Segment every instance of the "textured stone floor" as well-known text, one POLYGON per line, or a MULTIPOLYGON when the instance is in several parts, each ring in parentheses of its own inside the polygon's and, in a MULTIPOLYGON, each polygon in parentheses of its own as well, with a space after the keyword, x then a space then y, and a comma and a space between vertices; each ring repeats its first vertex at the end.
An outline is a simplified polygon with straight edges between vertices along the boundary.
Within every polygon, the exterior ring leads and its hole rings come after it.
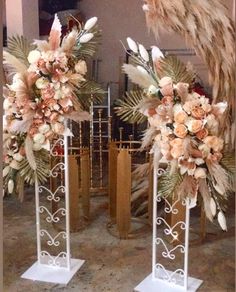
MULTIPOLYGON (((28 194, 24 203, 20 203, 16 198, 9 197, 4 200, 4 292, 31 292, 52 291, 95 292, 132 292, 134 287, 146 277, 151 271, 151 231, 141 238, 129 240, 120 240, 110 235, 105 228, 108 221, 107 210, 107 197, 98 197, 92 198, 91 215, 91 223, 85 230, 71 234, 71 244, 72 254, 74 258, 86 259, 85 263, 67 286, 51 284, 39 282, 34 282, 20 278, 21 274, 27 270, 36 260, 36 244, 35 231, 34 202, 33 195, 28 194)), ((217 225, 207 224, 208 236, 203 244, 193 245, 190 248, 189 274, 204 281, 199 291, 202 292, 231 292, 235 291, 235 269, 234 262, 235 258, 234 253, 235 246, 234 235, 234 201, 228 211, 228 224, 229 230, 227 233, 220 230, 217 225)), ((197 219, 193 217, 193 221, 197 219)))

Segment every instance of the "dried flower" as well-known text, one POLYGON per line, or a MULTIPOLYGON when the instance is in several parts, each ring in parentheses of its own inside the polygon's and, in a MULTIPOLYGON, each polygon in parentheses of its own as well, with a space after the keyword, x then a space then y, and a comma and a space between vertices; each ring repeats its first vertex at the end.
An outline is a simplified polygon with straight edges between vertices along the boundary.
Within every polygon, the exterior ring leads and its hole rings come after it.
POLYGON ((186 124, 187 127, 190 132, 195 133, 199 132, 203 127, 203 122, 201 120, 197 120, 190 118, 188 118, 185 124, 186 124))
POLYGON ((8 182, 8 193, 11 194, 13 193, 14 187, 14 182, 11 178, 8 182))
POLYGON ((138 53, 138 47, 135 41, 129 37, 128 36, 127 41, 128 45, 131 51, 135 52, 133 53, 138 53))
POLYGON ((215 201, 211 196, 210 203, 210 209, 213 217, 215 217, 217 209, 215 201))
POLYGON ((88 19, 85 24, 84 27, 84 29, 88 31, 89 30, 95 26, 97 22, 98 18, 97 17, 93 17, 89 19, 88 19))
POLYGON ((41 55, 40 51, 36 50, 32 50, 32 52, 31 50, 27 58, 30 64, 37 62, 41 56, 41 55))
POLYGON ((75 71, 80 74, 85 75, 87 72, 87 66, 85 61, 84 60, 80 60, 76 63, 75 67, 75 71))
POLYGON ((174 114, 174 119, 176 123, 181 124, 185 124, 186 120, 187 122, 188 115, 182 110, 179 111, 174 114))
POLYGON ((38 133, 34 135, 33 140, 36 144, 38 143, 39 144, 43 144, 45 141, 45 137, 42 133, 38 133))
POLYGON ((206 169, 201 167, 198 167, 195 169, 194 176, 196 179, 202 178, 200 179, 205 178, 206 178, 207 174, 206 173, 206 169))
POLYGON ((203 111, 202 107, 198 106, 195 107, 191 109, 191 114, 193 118, 198 119, 202 119, 204 118, 206 114, 204 110, 203 111))
POLYGON ((139 44, 139 50, 140 54, 144 61, 149 62, 149 55, 147 51, 143 45, 141 44, 139 44))
POLYGON ((227 229, 226 220, 223 212, 221 211, 219 211, 218 214, 217 218, 220 226, 221 227, 223 231, 227 231, 227 229))
POLYGON ((214 136, 207 136, 203 141, 211 150, 212 148, 214 152, 218 152, 222 151, 224 144, 223 138, 222 140, 221 138, 214 136))
POLYGON ((85 34, 84 34, 80 37, 79 41, 82 45, 82 43, 86 43, 90 41, 94 36, 94 34, 92 33, 87 33, 85 34))
POLYGON ((174 127, 175 127, 174 129, 174 133, 178 138, 182 138, 186 137, 186 136, 188 132, 188 131, 186 126, 182 124, 175 124, 174 127))
POLYGON ((153 62, 154 62, 160 59, 160 58, 164 58, 164 56, 160 49, 156 46, 152 46, 152 50, 151 55, 152 53, 152 58, 153 62))

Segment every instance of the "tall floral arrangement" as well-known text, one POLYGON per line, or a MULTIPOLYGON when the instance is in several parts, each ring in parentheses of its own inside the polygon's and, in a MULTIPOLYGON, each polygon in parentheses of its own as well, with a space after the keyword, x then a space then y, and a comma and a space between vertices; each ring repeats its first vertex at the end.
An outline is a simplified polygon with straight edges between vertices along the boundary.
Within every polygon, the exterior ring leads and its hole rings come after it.
POLYGON ((4 88, 4 160, 5 166, 3 173, 5 180, 5 185, 9 193, 22 190, 24 182, 33 183, 36 175, 40 181, 46 181, 49 169, 49 155, 50 141, 58 135, 72 135, 66 123, 67 119, 77 121, 88 120, 90 117, 85 107, 88 102, 86 93, 103 93, 98 84, 86 80, 87 67, 86 58, 93 55, 95 51, 98 33, 96 16, 90 19, 82 26, 75 27, 62 38, 61 33, 61 24, 56 14, 54 20, 48 40, 36 40, 32 46, 23 38, 15 37, 9 40, 9 49, 3 53, 4 61, 9 67, 13 74, 13 81, 4 88))
POLYGON ((223 230, 227 229, 224 213, 224 201, 227 197, 228 193, 233 191, 232 174, 234 170, 233 157, 224 152, 224 139, 219 134, 221 120, 228 106, 226 102, 211 104, 207 98, 193 91, 193 81, 196 75, 190 68, 172 56, 165 57, 158 47, 152 47, 151 54, 142 46, 128 37, 129 53, 134 64, 127 64, 123 66, 124 71, 134 83, 138 84, 141 89, 137 93, 132 92, 128 94, 125 100, 118 100, 119 105, 116 109, 118 115, 126 121, 137 122, 147 120, 149 126, 143 137, 143 147, 151 146, 151 150, 154 154, 156 167, 160 164, 166 165, 166 173, 159 181, 159 192, 164 196, 178 195, 182 197, 189 197, 191 201, 191 207, 195 206, 200 194, 207 218, 212 221, 216 217, 223 230))

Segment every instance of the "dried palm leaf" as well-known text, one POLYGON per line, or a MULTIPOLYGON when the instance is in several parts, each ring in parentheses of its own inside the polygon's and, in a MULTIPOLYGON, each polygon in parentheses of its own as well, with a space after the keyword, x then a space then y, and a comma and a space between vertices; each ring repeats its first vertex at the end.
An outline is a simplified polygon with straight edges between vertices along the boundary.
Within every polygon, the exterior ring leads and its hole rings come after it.
POLYGON ((94 36, 93 37, 89 42, 80 44, 74 47, 73 54, 76 56, 81 58, 86 57, 90 58, 91 57, 96 53, 98 45, 100 41, 101 37, 101 29, 100 31, 96 25, 95 27, 90 30, 90 33, 93 33, 94 36))
POLYGON ((36 165, 36 170, 33 170, 29 163, 28 159, 25 159, 20 162, 20 168, 18 172, 18 175, 23 178, 25 182, 31 184, 29 185, 34 185, 36 175, 40 184, 41 184, 46 182, 48 178, 49 174, 50 165, 49 164, 49 155, 48 151, 45 150, 35 151, 34 153, 36 165))
POLYGON ((6 68, 9 73, 9 74, 22 73, 24 74, 26 72, 27 68, 27 66, 19 59, 13 55, 6 51, 3 51, 3 64, 7 66, 7 68, 6 68))
POLYGON ((161 196, 164 197, 172 196, 183 180, 183 177, 177 172, 171 175, 170 175, 169 171, 169 167, 166 172, 161 176, 158 179, 158 191, 161 196))
POLYGON ((116 101, 116 105, 117 105, 114 109, 117 115, 120 116, 122 120, 127 122, 130 123, 137 123, 139 124, 145 122, 147 118, 139 111, 139 106, 140 102, 142 102, 144 98, 146 98, 143 91, 142 90, 139 90, 135 91, 131 91, 127 92, 124 100, 118 99, 116 101))
POLYGON ((16 35, 17 36, 15 36, 8 38, 7 43, 7 51, 12 55, 18 59, 26 66, 30 65, 29 64, 28 59, 28 55, 31 50, 35 49, 35 46, 30 43, 25 37, 16 35))
POLYGON ((61 40, 61 31, 62 27, 59 19, 57 15, 56 13, 54 19, 49 36, 49 42, 50 48, 51 50, 55 50, 59 48, 61 40))
POLYGON ((124 64, 122 68, 124 72, 128 75, 128 78, 134 83, 145 89, 152 85, 157 86, 157 84, 155 80, 149 75, 147 71, 145 73, 145 69, 141 71, 137 67, 132 65, 133 64, 124 64))
POLYGON ((169 55, 164 58, 160 58, 159 63, 159 71, 157 72, 159 76, 159 78, 161 78, 165 76, 171 77, 174 83, 176 84, 180 82, 183 83, 187 83, 191 85, 193 81, 196 76, 194 71, 189 70, 189 68, 179 59, 175 56, 169 55))

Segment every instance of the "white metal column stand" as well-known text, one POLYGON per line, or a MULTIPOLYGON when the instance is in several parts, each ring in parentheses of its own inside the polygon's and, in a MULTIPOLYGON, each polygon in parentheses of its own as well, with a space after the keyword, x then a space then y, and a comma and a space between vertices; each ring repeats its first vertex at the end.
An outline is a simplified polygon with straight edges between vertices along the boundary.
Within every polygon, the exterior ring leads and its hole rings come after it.
POLYGON ((158 178, 166 171, 162 169, 158 169, 154 167, 153 192, 153 232, 152 255, 152 273, 141 282, 134 290, 138 292, 178 292, 189 291, 193 292, 197 290, 203 281, 188 276, 188 257, 189 235, 189 222, 190 210, 189 199, 181 199, 179 198, 171 205, 167 199, 162 197, 158 193, 158 178), (177 214, 179 210, 175 207, 176 203, 182 201, 182 204, 186 207, 185 222, 181 221, 177 222, 173 227, 169 226, 165 219, 165 216, 157 216, 157 205, 162 199, 165 199, 164 215, 169 214, 177 214), (159 260, 162 258, 166 260, 174 261, 176 257, 175 253, 179 251, 184 257, 184 268, 179 268, 174 271, 169 271, 163 266, 159 260), (185 230, 185 243, 177 245, 173 248, 169 250, 165 242, 165 236, 170 236, 174 239, 177 239, 179 233, 174 229, 178 226, 183 230, 185 230), (163 235, 161 230, 157 233, 157 225, 163 225, 163 235))
POLYGON ((57 156, 56 146, 63 147, 64 150, 63 161, 56 164, 50 171, 50 176, 55 178, 58 177, 59 173, 63 172, 63 179, 55 192, 53 192, 45 186, 39 186, 36 178, 35 187, 36 220, 37 244, 37 261, 20 277, 27 279, 60 284, 67 284, 82 265, 85 260, 72 259, 70 251, 70 223, 69 200, 69 188, 68 165, 68 137, 64 135, 64 138, 59 138, 51 147, 50 154, 53 156, 57 156), (43 202, 43 194, 45 194, 47 203, 53 202, 63 204, 63 207, 61 207, 53 213, 50 212, 43 202), (49 225, 61 223, 64 218, 65 220, 65 231, 62 231, 52 234, 55 230, 51 228, 47 230, 44 224, 49 225), (65 248, 56 255, 52 255, 49 251, 50 247, 56 249, 64 243, 65 248), (64 203, 61 199, 63 195, 65 199, 64 203), (44 238, 46 241, 42 242, 44 238))

